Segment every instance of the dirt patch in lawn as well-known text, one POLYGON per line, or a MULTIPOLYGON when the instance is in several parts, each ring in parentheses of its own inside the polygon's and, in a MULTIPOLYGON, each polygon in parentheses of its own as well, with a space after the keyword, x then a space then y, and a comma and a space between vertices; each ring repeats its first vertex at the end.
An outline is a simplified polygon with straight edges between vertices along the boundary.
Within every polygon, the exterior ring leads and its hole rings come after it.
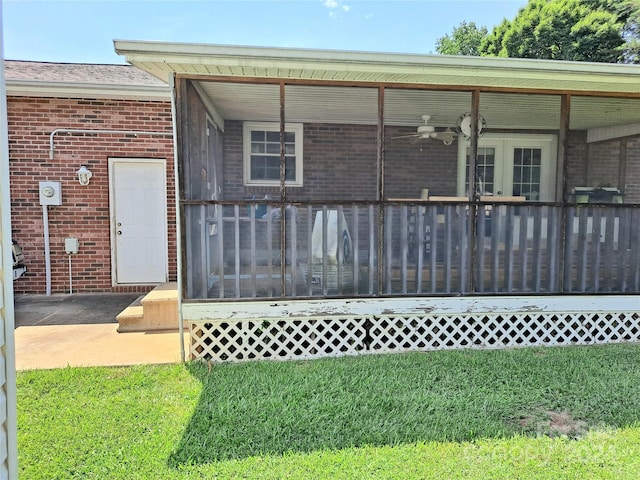
POLYGON ((532 415, 524 416, 518 419, 517 424, 527 432, 534 432, 538 435, 544 435, 554 438, 559 437, 580 438, 588 432, 589 426, 585 421, 574 418, 570 412, 564 411, 557 411, 543 410, 532 415))

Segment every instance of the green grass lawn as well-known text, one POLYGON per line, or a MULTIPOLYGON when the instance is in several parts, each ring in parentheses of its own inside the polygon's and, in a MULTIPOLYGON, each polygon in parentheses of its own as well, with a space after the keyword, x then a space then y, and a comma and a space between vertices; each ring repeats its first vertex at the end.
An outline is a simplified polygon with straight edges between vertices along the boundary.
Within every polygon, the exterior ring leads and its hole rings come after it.
POLYGON ((301 362, 268 362, 228 365, 194 364, 116 368, 74 368, 18 373, 18 431, 20 479, 94 478, 99 479, 270 478, 499 479, 637 478, 640 471, 640 345, 611 346, 483 351, 466 351, 374 356, 301 362))

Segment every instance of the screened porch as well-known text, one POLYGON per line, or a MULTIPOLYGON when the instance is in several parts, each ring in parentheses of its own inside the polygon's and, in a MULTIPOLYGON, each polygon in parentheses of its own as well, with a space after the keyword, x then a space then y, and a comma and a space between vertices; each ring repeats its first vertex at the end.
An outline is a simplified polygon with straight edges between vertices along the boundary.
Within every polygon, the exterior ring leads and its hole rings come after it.
POLYGON ((181 207, 183 221, 184 255, 184 300, 216 300, 491 295, 615 294, 640 292, 640 255, 638 250, 640 182, 640 99, 609 95, 507 91, 458 90, 433 86, 368 86, 335 82, 205 80, 178 79, 178 99, 182 107, 181 207))

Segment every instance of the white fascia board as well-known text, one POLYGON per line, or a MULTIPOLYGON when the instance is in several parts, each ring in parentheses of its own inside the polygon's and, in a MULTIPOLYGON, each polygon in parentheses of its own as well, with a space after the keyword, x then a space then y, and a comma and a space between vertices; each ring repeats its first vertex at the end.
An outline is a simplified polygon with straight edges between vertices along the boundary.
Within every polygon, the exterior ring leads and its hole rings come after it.
POLYGON ((520 68, 546 70, 561 72, 562 71, 609 73, 617 71, 628 73, 633 71, 640 79, 640 68, 634 65, 525 59, 494 57, 478 57, 468 56, 386 53, 330 50, 294 49, 263 47, 236 46, 197 44, 114 40, 116 54, 125 55, 138 53, 146 55, 161 54, 163 59, 174 54, 182 58, 186 56, 201 57, 228 57, 233 59, 248 58, 278 60, 303 60, 307 62, 326 62, 331 63, 399 65, 436 66, 451 66, 465 68, 476 67, 480 68, 487 67, 503 69, 520 68))
POLYGON ((170 90, 168 86, 152 86, 144 87, 124 85, 90 84, 59 82, 24 81, 13 81, 7 80, 6 85, 7 96, 59 97, 68 98, 106 98, 115 99, 119 98, 128 99, 170 101, 170 90))
POLYGON ((572 90, 640 93, 640 67, 632 65, 506 58, 405 54, 293 49, 170 43, 121 41, 115 40, 115 48, 117 53, 125 56, 127 61, 157 76, 157 68, 182 74, 190 74, 194 70, 181 67, 198 65, 216 68, 241 68, 245 76, 251 76, 252 70, 278 69, 285 78, 287 69, 295 72, 295 78, 300 78, 300 71, 318 72, 327 71, 327 78, 343 78, 344 74, 356 72, 376 74, 375 82, 402 75, 425 78, 425 83, 436 83, 473 86, 494 86, 508 88, 532 88, 561 90, 567 88, 572 90))

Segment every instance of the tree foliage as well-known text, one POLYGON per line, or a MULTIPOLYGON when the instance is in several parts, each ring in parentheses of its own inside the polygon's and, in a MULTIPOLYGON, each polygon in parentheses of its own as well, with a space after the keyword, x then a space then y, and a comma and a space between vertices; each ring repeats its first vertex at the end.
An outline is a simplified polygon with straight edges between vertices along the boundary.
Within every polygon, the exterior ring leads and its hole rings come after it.
POLYGON ((488 34, 485 28, 479 30, 473 22, 464 22, 450 35, 438 39, 436 49, 439 53, 465 55, 477 55, 579 61, 640 63, 640 0, 529 0, 528 4, 521 9, 513 20, 505 19, 488 34))
POLYGON ((487 27, 477 27, 474 22, 467 23, 463 21, 458 27, 454 28, 451 36, 446 35, 438 39, 436 43, 436 51, 441 54, 453 55, 479 56, 482 42, 488 33, 487 27))
POLYGON ((617 62, 623 59, 624 49, 623 29, 626 23, 620 14, 607 7, 606 2, 599 0, 530 0, 528 4, 520 10, 513 21, 506 20, 487 36, 480 49, 481 54, 509 57, 602 62, 617 62))
POLYGON ((622 60, 626 63, 640 63, 640 0, 609 0, 609 5, 617 11, 626 22, 622 32, 625 42, 625 46, 622 60))

